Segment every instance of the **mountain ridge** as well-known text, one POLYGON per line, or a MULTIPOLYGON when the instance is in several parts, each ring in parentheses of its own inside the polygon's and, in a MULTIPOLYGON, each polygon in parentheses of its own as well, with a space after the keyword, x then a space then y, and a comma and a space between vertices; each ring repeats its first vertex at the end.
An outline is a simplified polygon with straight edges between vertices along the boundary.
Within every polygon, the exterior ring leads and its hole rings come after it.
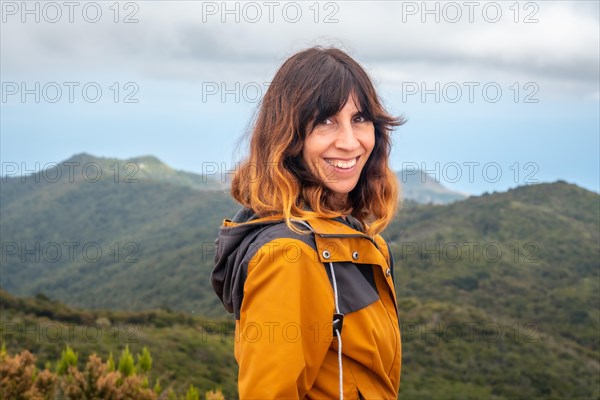
MULTIPOLYGON (((37 173, 16 177, 2 177, 2 183, 8 183, 17 179, 22 181, 32 179, 42 183, 62 183, 73 180, 82 180, 93 183, 102 178, 108 178, 126 183, 136 183, 140 180, 157 180, 190 187, 199 190, 227 190, 231 181, 222 177, 216 177, 212 174, 204 174, 174 169, 154 155, 144 155, 123 159, 95 156, 85 152, 76 154, 37 173)), ((431 176, 420 170, 403 170, 396 173, 401 187, 400 193, 404 199, 424 203, 444 204, 463 199, 470 195, 448 189, 431 176)))

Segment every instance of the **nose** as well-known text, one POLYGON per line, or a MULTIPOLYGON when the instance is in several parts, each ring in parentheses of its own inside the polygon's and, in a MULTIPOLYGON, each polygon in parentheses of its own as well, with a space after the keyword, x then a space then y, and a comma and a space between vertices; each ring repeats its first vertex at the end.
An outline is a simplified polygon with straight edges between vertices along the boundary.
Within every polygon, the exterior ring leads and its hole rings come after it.
POLYGON ((335 142, 335 146, 340 149, 348 151, 354 151, 360 147, 360 143, 357 137, 354 127, 352 123, 348 121, 340 124, 337 134, 335 142))

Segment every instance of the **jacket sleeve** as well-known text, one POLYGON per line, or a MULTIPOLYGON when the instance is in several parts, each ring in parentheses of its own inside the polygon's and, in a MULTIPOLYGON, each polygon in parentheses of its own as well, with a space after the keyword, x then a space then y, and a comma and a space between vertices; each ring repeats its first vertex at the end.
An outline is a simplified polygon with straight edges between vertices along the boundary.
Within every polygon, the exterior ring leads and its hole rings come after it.
POLYGON ((332 340, 332 321, 334 305, 333 292, 323 265, 312 248, 300 240, 278 238, 262 246, 249 262, 240 317, 236 327, 235 355, 239 365, 238 387, 240 399, 301 399, 309 391, 316 378, 332 340))

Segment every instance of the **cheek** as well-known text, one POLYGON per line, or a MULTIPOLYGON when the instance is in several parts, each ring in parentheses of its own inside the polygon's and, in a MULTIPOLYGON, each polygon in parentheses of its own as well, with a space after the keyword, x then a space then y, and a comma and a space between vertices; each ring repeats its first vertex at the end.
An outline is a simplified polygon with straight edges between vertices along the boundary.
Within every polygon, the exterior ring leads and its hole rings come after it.
POLYGON ((365 135, 365 137, 363 141, 363 146, 368 154, 371 154, 375 146, 375 133, 374 131, 369 134, 365 135))
POLYGON ((315 162, 317 162, 315 155, 316 154, 314 144, 311 140, 305 140, 302 151, 302 158, 304 162, 305 166, 309 171, 313 171, 315 167, 315 162))
POLYGON ((318 159, 320 155, 321 151, 321 147, 319 141, 313 136, 312 136, 304 141, 302 152, 303 159, 310 165, 314 164, 318 159))
POLYGON ((306 140, 303 145, 302 152, 302 158, 308 167, 309 164, 310 166, 310 147, 311 149, 309 142, 306 140))
POLYGON ((369 147, 370 146, 368 150, 369 152, 370 153, 371 153, 375 146, 375 140, 374 135, 369 143, 369 147))

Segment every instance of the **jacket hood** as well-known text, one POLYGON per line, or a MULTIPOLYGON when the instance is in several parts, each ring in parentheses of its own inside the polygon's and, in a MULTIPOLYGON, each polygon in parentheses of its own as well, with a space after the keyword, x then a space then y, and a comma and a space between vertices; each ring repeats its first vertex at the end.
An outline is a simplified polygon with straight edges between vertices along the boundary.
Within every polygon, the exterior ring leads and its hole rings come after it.
POLYGON ((215 250, 214 267, 211 274, 211 282, 215 292, 229 312, 234 313, 234 304, 241 302, 240 293, 243 293, 246 272, 243 267, 244 261, 248 261, 256 249, 251 248, 253 241, 261 231, 270 226, 284 222, 283 217, 273 217, 259 218, 251 209, 241 208, 231 220, 225 219, 219 231, 215 244, 215 250))
MULTIPOLYGON (((231 220, 225 219, 219 230, 215 245, 215 252, 214 265, 211 275, 211 283, 215 292, 227 310, 238 318, 242 301, 247 272, 247 265, 265 239, 255 241, 260 234, 272 227, 276 233, 279 229, 273 225, 285 224, 285 220, 282 215, 259 218, 251 209, 241 208, 231 220)), ((346 225, 345 235, 354 236, 363 231, 360 222, 353 217, 348 216, 348 221, 344 221, 341 217, 335 218, 331 221, 337 221, 336 229, 337 233, 346 225)), ((294 234, 292 236, 310 244, 310 239, 294 234)), ((303 225, 315 233, 313 228, 303 221, 293 221, 303 225)), ((291 234, 286 226, 280 228, 288 234, 291 234)), ((326 233, 328 229, 321 230, 317 225, 316 230, 320 232, 326 233)), ((311 225, 318 221, 311 220, 311 225)))

